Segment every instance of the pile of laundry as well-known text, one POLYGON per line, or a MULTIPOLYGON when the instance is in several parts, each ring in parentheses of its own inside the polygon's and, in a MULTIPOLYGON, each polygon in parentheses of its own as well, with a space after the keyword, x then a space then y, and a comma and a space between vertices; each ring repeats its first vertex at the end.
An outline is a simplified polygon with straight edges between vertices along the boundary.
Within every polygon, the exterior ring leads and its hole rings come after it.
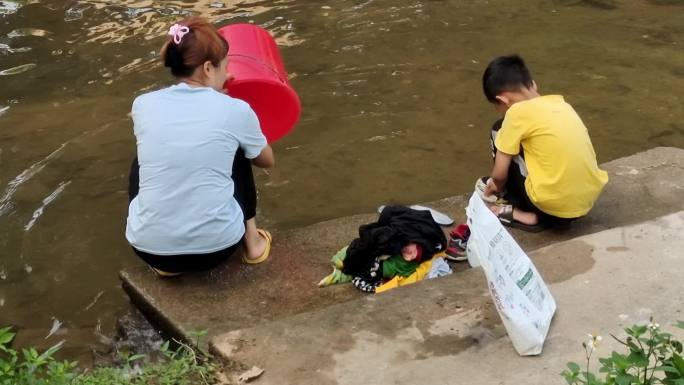
POLYGON ((429 279, 451 274, 452 270, 445 259, 454 260, 464 260, 465 247, 469 233, 463 224, 452 229, 448 243, 441 227, 436 223, 430 211, 414 209, 402 206, 388 206, 383 208, 377 221, 359 227, 359 237, 355 239, 347 246, 338 251, 332 258, 333 272, 318 283, 321 287, 339 283, 352 282, 357 289, 367 293, 380 293, 398 287, 429 279))

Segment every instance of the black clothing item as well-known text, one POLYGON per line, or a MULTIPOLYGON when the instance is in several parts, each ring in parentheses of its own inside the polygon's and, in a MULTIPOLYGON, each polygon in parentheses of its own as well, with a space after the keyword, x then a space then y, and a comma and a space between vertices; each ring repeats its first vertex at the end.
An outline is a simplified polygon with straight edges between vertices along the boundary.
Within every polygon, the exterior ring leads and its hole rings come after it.
MULTIPOLYGON (((525 183, 526 177, 521 170, 520 165, 512 160, 508 172, 508 178, 506 184, 506 193, 503 198, 508 201, 516 208, 528 212, 533 212, 537 214, 539 220, 539 224, 546 226, 556 226, 560 227, 567 226, 575 219, 561 218, 546 213, 542 211, 534 205, 527 194, 525 183)), ((493 125, 490 137, 490 144, 493 156, 495 157, 497 149, 495 145, 495 138, 502 125, 503 119, 499 119, 493 125)), ((521 145, 520 151, 520 155, 524 161, 524 152, 521 145)))
POLYGON ((366 293, 375 293, 377 287, 378 287, 383 283, 382 276, 382 262, 376 257, 372 264, 367 277, 356 276, 352 280, 352 284, 359 290, 366 293))
POLYGON ((372 267, 376 262, 376 258, 382 255, 399 255, 403 246, 413 242, 420 245, 423 251, 423 260, 429 259, 436 253, 446 249, 446 238, 441 228, 433 219, 429 211, 416 210, 402 206, 387 206, 382 211, 377 222, 359 226, 359 238, 354 239, 348 247, 344 263, 343 272, 348 275, 365 278, 369 281, 375 281, 378 276, 371 276, 372 267))
POLYGON ((159 255, 147 253, 132 247, 133 251, 144 261, 149 265, 164 272, 171 273, 175 273, 196 272, 209 270, 217 266, 222 263, 234 254, 241 245, 241 242, 224 249, 212 253, 196 254, 170 255, 159 255))
MULTIPOLYGON (((240 243, 212 253, 198 254, 157 255, 144 252, 132 247, 138 256, 151 266, 165 272, 173 273, 180 272, 201 271, 208 270, 224 261, 233 254, 240 244, 240 243)), ((242 149, 238 149, 233 162, 231 178, 234 184, 234 197, 243 211, 245 221, 255 217, 256 215, 257 196, 251 161, 246 158, 242 149)), ((139 193, 139 165, 137 157, 132 161, 129 177, 129 186, 128 190, 129 204, 139 193)))
POLYGON ((231 177, 234 183, 234 197, 242 209, 245 222, 246 221, 256 216, 257 196, 251 160, 246 157, 242 149, 237 150, 233 163, 231 177))

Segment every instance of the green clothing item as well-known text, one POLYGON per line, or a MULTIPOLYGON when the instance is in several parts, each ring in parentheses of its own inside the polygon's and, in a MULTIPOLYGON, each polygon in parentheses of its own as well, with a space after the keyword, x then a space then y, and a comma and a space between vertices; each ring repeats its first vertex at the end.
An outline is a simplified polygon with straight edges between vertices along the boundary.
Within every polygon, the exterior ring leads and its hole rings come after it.
POLYGON ((344 259, 346 258, 346 254, 348 247, 349 246, 346 246, 341 249, 331 258, 331 262, 333 267, 340 270, 343 268, 344 264, 344 259))
POLYGON ((405 277, 409 276, 414 273, 420 264, 420 262, 414 261, 407 261, 400 255, 396 256, 393 256, 383 262, 382 269, 384 278, 392 278, 396 276, 400 276, 405 277))
POLYGON ((322 279, 318 284, 319 287, 323 287, 335 284, 342 283, 351 282, 353 277, 345 274, 340 270, 343 268, 344 260, 346 257, 346 252, 348 247, 344 247, 335 254, 331 259, 331 263, 333 267, 333 272, 327 276, 322 279))

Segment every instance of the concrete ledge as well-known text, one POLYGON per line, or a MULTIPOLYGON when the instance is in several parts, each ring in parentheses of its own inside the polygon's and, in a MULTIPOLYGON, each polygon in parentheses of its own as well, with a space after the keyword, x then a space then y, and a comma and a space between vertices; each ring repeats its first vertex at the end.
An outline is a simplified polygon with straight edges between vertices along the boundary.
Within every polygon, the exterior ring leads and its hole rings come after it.
MULTIPOLYGON (((124 288, 133 301, 157 327, 176 337, 185 338, 191 330, 208 330, 210 336, 247 328, 300 313, 313 311, 364 297, 348 284, 318 290, 315 283, 330 272, 329 257, 356 236, 359 225, 376 219, 375 213, 337 219, 294 230, 274 234, 275 241, 271 260, 260 266, 245 266, 237 258, 208 273, 194 274, 171 279, 159 279, 144 266, 120 272, 124 288)), ((611 180, 594 210, 588 217, 581 220, 568 232, 547 231, 539 234, 513 233, 523 247, 529 250, 578 236, 620 226, 639 222, 684 209, 681 193, 684 188, 684 150, 675 148, 658 148, 607 163, 603 166, 610 174, 611 180)), ((458 285, 458 302, 445 302, 444 312, 453 312, 456 306, 465 307, 482 305, 476 301, 481 292, 471 292, 469 281, 475 283, 479 278, 470 276, 477 273, 457 274, 443 280, 421 284, 431 298, 454 297, 439 295, 441 287, 458 285)), ((433 207, 451 214, 461 223, 464 219, 465 196, 457 196, 430 203, 433 207)), ((409 293, 411 288, 396 293, 409 293)), ((404 296, 392 293, 391 298, 404 296)))
MULTIPOLYGON (((561 384, 565 381, 558 375, 568 361, 583 362, 584 353, 580 345, 589 332, 620 335, 622 327, 637 322, 646 322, 652 314, 663 327, 683 318, 684 291, 680 289, 684 270, 684 215, 684 211, 641 224, 617 228, 559 243, 533 252, 531 256, 558 303, 558 311, 552 324, 543 354, 537 357, 521 357, 516 354, 490 299, 481 269, 475 269, 456 275, 333 306, 326 309, 294 316, 252 328, 227 333, 212 339, 212 350, 226 359, 265 369, 265 373, 256 383, 265 385, 428 384, 472 384, 476 385, 561 384)), ((617 343, 606 337, 597 356, 608 356, 617 343)), ((683 330, 672 330, 679 336, 684 335, 683 330)))

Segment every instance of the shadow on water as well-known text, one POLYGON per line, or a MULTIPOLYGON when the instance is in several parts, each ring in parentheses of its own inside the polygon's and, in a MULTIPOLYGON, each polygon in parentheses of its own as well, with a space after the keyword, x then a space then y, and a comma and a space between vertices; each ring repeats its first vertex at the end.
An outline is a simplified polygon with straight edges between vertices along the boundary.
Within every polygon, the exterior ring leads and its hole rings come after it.
POLYGON ((386 202, 421 202, 469 191, 476 177, 490 171, 486 129, 497 116, 481 95, 480 76, 488 60, 502 53, 519 52, 527 58, 543 93, 561 93, 575 106, 589 128, 601 162, 659 145, 684 147, 680 90, 684 88, 684 27, 681 22, 681 0, 443 1, 276 1, 46 0, 0 1, 0 6, 0 319, 0 324, 15 324, 24 343, 41 343, 56 319, 62 324, 56 334, 72 341, 71 357, 85 356, 112 333, 117 314, 127 309, 127 300, 118 283, 117 270, 138 264, 123 238, 126 210, 126 172, 135 150, 128 113, 134 96, 171 83, 156 56, 169 23, 190 14, 200 14, 220 25, 236 22, 252 22, 268 28, 279 42, 294 86, 301 96, 305 110, 296 131, 275 145, 279 167, 257 175, 260 193, 260 223, 269 228, 289 228, 339 216, 369 211, 386 202))

